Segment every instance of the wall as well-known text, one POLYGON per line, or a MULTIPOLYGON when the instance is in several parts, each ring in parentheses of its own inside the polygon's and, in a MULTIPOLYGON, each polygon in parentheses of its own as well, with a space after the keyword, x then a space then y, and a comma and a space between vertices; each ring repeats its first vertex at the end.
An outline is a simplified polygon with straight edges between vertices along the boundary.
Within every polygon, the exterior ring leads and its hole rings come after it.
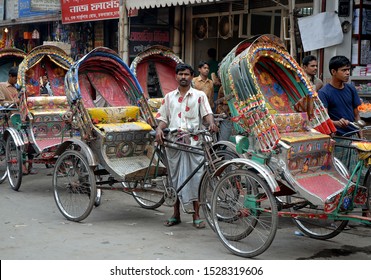
MULTIPOLYGON (((330 73, 328 69, 328 63, 331 58, 336 55, 343 55, 351 59, 351 49, 352 31, 347 32, 349 33, 344 33, 343 43, 335 46, 329 47, 324 49, 324 53, 323 74, 323 79, 324 83, 328 83, 331 77, 330 73)), ((326 0, 326 12, 338 11, 338 0, 326 0)), ((351 2, 350 15, 349 17, 340 17, 341 22, 347 21, 352 22, 353 12, 353 1, 349 1, 351 2)))

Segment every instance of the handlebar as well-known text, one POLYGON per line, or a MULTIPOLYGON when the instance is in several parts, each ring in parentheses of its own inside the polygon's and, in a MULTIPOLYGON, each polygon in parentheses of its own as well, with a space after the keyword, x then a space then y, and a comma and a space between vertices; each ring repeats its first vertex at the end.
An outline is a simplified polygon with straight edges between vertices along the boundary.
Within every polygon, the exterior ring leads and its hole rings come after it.
POLYGON ((358 129, 345 133, 341 136, 337 136, 335 137, 340 139, 344 138, 345 139, 350 137, 350 136, 359 132, 370 130, 371 130, 371 126, 365 126, 363 127, 358 129))
POLYGON ((5 103, 2 105, 0 105, 0 111, 10 111, 19 110, 16 108, 12 108, 16 106, 16 104, 14 103, 5 103))
POLYGON ((359 130, 361 130, 366 126, 366 122, 362 120, 359 120, 355 122, 349 122, 350 125, 359 130))

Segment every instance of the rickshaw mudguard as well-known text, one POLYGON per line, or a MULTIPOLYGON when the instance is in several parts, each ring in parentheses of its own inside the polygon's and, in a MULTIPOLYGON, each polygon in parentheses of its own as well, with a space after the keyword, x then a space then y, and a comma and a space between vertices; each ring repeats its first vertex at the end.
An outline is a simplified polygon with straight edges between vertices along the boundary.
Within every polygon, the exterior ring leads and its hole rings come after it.
POLYGON ((217 150, 222 147, 226 147, 237 154, 238 154, 236 147, 236 144, 229 141, 219 141, 215 143, 214 143, 212 147, 213 147, 214 150, 217 150))
POLYGON ((212 176, 212 177, 216 177, 220 175, 227 167, 233 165, 238 167, 239 168, 246 167, 249 169, 253 169, 261 175, 263 180, 265 180, 273 193, 278 192, 280 189, 278 184, 274 177, 274 175, 267 167, 256 162, 250 159, 242 158, 237 158, 232 160, 231 160, 223 164, 218 168, 217 169, 212 176))
POLYGON ((60 155, 67 150, 67 148, 71 145, 75 145, 81 148, 81 152, 86 158, 88 162, 89 166, 97 166, 99 163, 96 156, 88 145, 84 142, 81 140, 72 138, 67 141, 63 142, 58 148, 55 154, 60 155))
POLYGON ((350 178, 350 174, 348 169, 346 167, 338 158, 334 157, 333 159, 334 163, 334 165, 337 170, 344 178, 348 180, 350 178))
POLYGON ((248 137, 240 135, 234 135, 233 137, 232 135, 230 140, 234 143, 235 143, 237 153, 240 154, 244 154, 248 151, 250 144, 248 137))
POLYGON ((22 137, 19 132, 19 131, 12 127, 8 127, 5 131, 3 137, 4 141, 6 141, 10 135, 14 140, 15 144, 17 147, 21 147, 24 146, 25 143, 22 137))

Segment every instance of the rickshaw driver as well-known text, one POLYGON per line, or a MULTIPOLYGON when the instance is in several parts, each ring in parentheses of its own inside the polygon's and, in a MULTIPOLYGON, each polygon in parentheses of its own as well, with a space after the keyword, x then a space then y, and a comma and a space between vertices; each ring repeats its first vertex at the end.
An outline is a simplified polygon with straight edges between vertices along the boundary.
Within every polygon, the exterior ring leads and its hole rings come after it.
POLYGON ((6 102, 10 103, 14 103, 18 105, 19 100, 18 97, 18 91, 16 87, 17 80, 18 68, 16 67, 11 67, 8 73, 8 80, 5 82, 0 83, 0 103, 2 104, 6 102))
MULTIPOLYGON (((213 132, 217 132, 218 128, 214 122, 213 113, 205 93, 191 87, 191 83, 194 75, 194 69, 189 65, 181 63, 176 66, 176 79, 179 85, 177 89, 165 95, 163 102, 156 116, 158 123, 156 130, 156 141, 162 145, 164 136, 163 129, 167 127, 179 129, 187 129, 191 128, 195 130, 201 128, 204 120, 209 126, 209 130, 213 132)), ((205 222, 199 218, 198 188, 203 171, 202 167, 178 194, 178 198, 174 206, 173 216, 164 223, 165 226, 173 226, 181 223, 180 214, 180 198, 184 206, 193 203, 194 214, 193 215, 193 226, 199 229, 205 227, 205 222)), ((172 176, 172 182, 174 187, 180 186, 183 182, 192 172, 203 159, 203 156, 172 149, 166 149, 169 165, 169 170, 172 176)), ((196 136, 189 139, 182 138, 187 144, 196 145, 201 145, 196 136)))
MULTIPOLYGON (((7 82, 4 82, 0 83, 0 102, 3 106, 4 103, 9 103, 14 104, 18 107, 19 105, 18 90, 16 87, 18 71, 18 67, 11 67, 9 71, 9 77, 7 82)), ((23 173, 25 175, 29 173, 25 164, 22 165, 23 173)))

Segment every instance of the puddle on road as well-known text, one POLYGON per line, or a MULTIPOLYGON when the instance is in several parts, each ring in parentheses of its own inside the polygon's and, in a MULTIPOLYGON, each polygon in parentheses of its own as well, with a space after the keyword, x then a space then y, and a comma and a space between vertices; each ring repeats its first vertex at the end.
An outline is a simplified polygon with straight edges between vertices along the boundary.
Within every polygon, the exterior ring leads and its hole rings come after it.
POLYGON ((353 255, 351 254, 363 253, 367 255, 371 255, 371 246, 363 247, 358 247, 346 245, 345 245, 338 249, 325 249, 317 253, 310 257, 304 258, 298 258, 298 260, 307 260, 324 259, 328 259, 336 257, 343 257, 353 255))

